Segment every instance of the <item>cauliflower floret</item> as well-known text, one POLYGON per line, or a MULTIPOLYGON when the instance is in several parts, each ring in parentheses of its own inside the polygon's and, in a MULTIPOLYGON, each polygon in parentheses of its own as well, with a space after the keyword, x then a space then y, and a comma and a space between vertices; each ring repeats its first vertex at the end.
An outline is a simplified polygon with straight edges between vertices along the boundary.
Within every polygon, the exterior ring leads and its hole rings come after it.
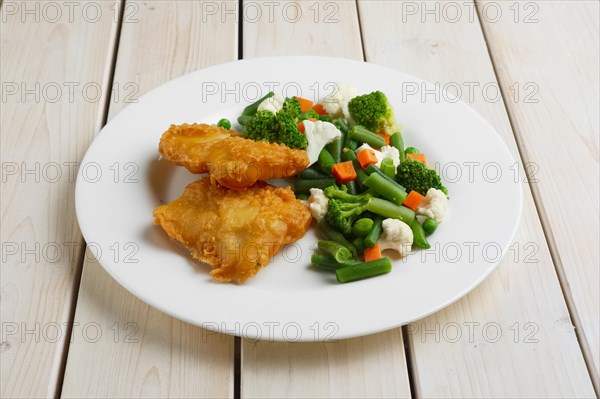
POLYGON ((383 156, 382 160, 386 158, 388 158, 392 159, 393 163, 396 168, 399 166, 400 162, 400 157, 399 150, 396 148, 392 146, 387 145, 382 147, 381 146, 380 152, 381 152, 383 156))
POLYGON ((358 153, 362 151, 368 149, 373 151, 378 161, 376 165, 377 167, 381 167, 381 163, 383 159, 388 158, 392 159, 393 163, 396 168, 400 165, 400 157, 398 149, 394 147, 390 146, 384 146, 379 150, 377 150, 365 143, 358 147, 355 152, 358 153))
POLYGON ((324 98, 321 103, 328 114, 334 118, 344 117, 349 121, 351 118, 348 108, 348 104, 352 98, 357 97, 357 91, 355 87, 344 83, 335 83, 332 93, 324 98))
POLYGON ((386 249, 392 249, 397 251, 402 256, 406 256, 411 250, 413 242, 413 233, 410 227, 405 223, 397 219, 388 218, 388 219, 383 220, 382 225, 383 231, 379 241, 380 249, 382 251, 386 249))
POLYGON ((274 95, 262 101, 258 106, 257 111, 267 110, 274 114, 281 110, 285 101, 285 98, 278 94, 274 95))
POLYGON ((329 199, 325 195, 322 189, 315 188, 311 188, 310 191, 311 195, 308 199, 308 205, 312 215, 319 223, 328 211, 328 203, 329 199))
POLYGON ((316 121, 304 120, 303 122, 305 130, 305 135, 307 139, 308 143, 306 150, 309 161, 309 166, 316 162, 321 151, 325 146, 341 136, 341 132, 336 126, 331 123, 318 120, 316 121))
POLYGON ((445 215, 447 209, 447 205, 448 199, 446 195, 443 191, 434 188, 430 188, 427 192, 426 195, 420 204, 417 209, 417 213, 428 217, 434 219, 437 223, 441 222, 445 215))

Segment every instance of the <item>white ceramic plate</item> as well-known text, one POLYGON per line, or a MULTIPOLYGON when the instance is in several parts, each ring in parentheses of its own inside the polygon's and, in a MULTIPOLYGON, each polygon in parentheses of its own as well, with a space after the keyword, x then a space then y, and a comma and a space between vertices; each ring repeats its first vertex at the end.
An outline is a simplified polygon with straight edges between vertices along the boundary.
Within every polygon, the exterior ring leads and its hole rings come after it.
POLYGON ((169 82, 145 95, 110 121, 93 142, 82 161, 76 187, 76 209, 81 230, 92 251, 109 274, 132 293, 147 303, 175 317, 209 329, 256 339, 299 341, 329 340, 358 336, 390 329, 431 314, 455 301, 479 284, 494 268, 510 245, 520 217, 522 195, 513 157, 494 129, 471 108, 446 93, 439 95, 425 94, 434 86, 405 73, 371 64, 341 59, 317 57, 272 57, 232 62, 191 73, 169 82), (159 159, 157 148, 160 136, 172 124, 200 122, 215 123, 224 116, 235 122, 243 107, 271 89, 284 95, 319 99, 332 91, 331 81, 351 82, 363 94, 377 89, 386 93, 403 128, 406 145, 417 147, 427 155, 428 163, 438 167, 449 190, 450 199, 447 217, 429 241, 433 248, 412 255, 402 260, 395 258, 393 271, 387 275, 349 284, 337 284, 334 275, 310 269, 310 258, 317 240, 315 225, 301 240, 276 255, 270 264, 244 285, 222 284, 214 281, 208 273, 210 267, 195 261, 157 226, 153 225, 152 211, 159 204, 174 200, 183 192, 185 185, 199 177, 159 159))

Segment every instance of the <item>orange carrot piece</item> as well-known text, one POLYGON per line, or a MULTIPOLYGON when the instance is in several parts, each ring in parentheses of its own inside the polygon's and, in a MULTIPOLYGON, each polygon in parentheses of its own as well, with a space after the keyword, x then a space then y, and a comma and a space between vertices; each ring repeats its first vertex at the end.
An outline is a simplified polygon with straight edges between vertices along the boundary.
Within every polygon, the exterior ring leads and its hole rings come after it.
POLYGON ((333 165, 332 170, 332 174, 340 184, 342 184, 356 179, 357 174, 353 166, 352 161, 346 161, 333 165))
POLYGON ((379 243, 376 243, 373 247, 369 248, 368 247, 364 249, 364 254, 363 252, 365 262, 368 262, 380 259, 382 258, 382 256, 379 243))
POLYGON ((317 103, 311 108, 315 111, 320 115, 328 115, 328 114, 324 108, 322 104, 317 103))
POLYGON ((424 164, 426 163, 424 154, 406 154, 406 156, 412 159, 420 162, 424 164))
POLYGON ((305 133, 305 127, 303 122, 299 122, 297 125, 299 132, 304 133, 305 133))
POLYGON ((358 160, 360 164, 363 169, 367 167, 372 164, 377 164, 377 158, 372 150, 368 149, 365 149, 356 154, 358 160))
POLYGON ((413 190, 408 195, 405 199, 403 203, 405 206, 415 211, 416 211, 418 207, 424 198, 425 197, 421 194, 413 190))
POLYGON ((386 134, 378 133, 377 134, 377 135, 383 138, 385 142, 385 145, 388 146, 390 145, 390 136, 386 134))
POLYGON ((313 105, 313 102, 309 100, 299 97, 295 97, 296 100, 299 101, 301 108, 302 113, 311 109, 313 105))
POLYGON ((307 120, 315 122, 318 120, 315 118, 310 118, 307 120))

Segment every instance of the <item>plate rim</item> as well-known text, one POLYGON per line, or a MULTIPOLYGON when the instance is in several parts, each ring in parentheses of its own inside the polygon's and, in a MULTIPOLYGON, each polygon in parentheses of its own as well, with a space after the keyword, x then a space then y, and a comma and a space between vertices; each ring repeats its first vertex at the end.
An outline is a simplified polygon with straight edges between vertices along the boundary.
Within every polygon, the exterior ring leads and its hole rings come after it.
MULTIPOLYGON (((259 57, 232 61, 213 65, 184 74, 160 84, 139 97, 138 102, 126 106, 110 119, 94 137, 81 160, 80 165, 84 165, 92 152, 93 147, 102 141, 103 133, 108 126, 119 120, 127 109, 140 103, 142 99, 149 97, 166 86, 187 78, 191 75, 202 73, 206 73, 237 64, 246 64, 267 62, 271 60, 297 60, 325 62, 329 60, 353 64, 359 67, 366 65, 386 70, 390 73, 401 74, 415 81, 431 85, 432 83, 398 69, 374 63, 339 57, 293 55, 291 56, 277 56, 259 57)), ((522 221, 523 211, 524 193, 523 182, 518 182, 515 194, 518 198, 516 221, 506 242, 502 249, 502 256, 490 267, 469 285, 454 296, 407 321, 402 321, 379 328, 360 327, 361 323, 357 323, 358 327, 349 332, 339 332, 330 341, 353 338, 381 332, 391 330, 424 318, 447 307, 465 296, 484 281, 498 266, 506 256, 507 250, 513 243, 517 232, 522 221)), ((210 330, 204 322, 200 322, 170 309, 154 299, 140 292, 133 286, 115 274, 110 266, 105 265, 104 261, 98 260, 103 269, 122 287, 144 303, 172 317, 202 328, 210 330)), ((85 249, 92 234, 84 225, 78 222, 84 219, 82 205, 82 188, 85 183, 81 181, 81 167, 78 172, 75 187, 75 207, 79 228, 84 238, 85 249)), ((469 109, 474 116, 491 130, 502 145, 502 151, 506 153, 513 162, 518 162, 504 139, 496 129, 478 111, 459 98, 456 102, 469 109)), ((270 335, 266 338, 250 334, 239 334, 226 330, 216 329, 220 333, 244 337, 250 339, 259 339, 269 341, 278 341, 291 342, 279 334, 270 335)), ((298 341, 305 342, 328 341, 328 339, 305 339, 304 333, 298 341)), ((455 97, 446 90, 441 90, 449 97, 455 97)))

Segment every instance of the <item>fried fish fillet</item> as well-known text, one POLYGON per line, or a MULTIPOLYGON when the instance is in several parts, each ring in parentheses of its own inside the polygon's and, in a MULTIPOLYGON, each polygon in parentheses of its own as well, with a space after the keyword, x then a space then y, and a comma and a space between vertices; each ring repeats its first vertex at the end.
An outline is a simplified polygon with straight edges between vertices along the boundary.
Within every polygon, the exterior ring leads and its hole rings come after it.
POLYGON ((232 189, 239 189, 251 186, 257 181, 293 176, 305 168, 309 162, 306 151, 293 149, 281 144, 250 140, 236 135, 234 131, 228 130, 217 126, 204 124, 184 124, 182 125, 173 125, 162 135, 159 146, 159 152, 163 157, 179 166, 183 166, 193 173, 208 173, 220 184, 232 189))
POLYGON ((212 266, 211 274, 216 279, 223 282, 244 282, 269 263, 270 259, 284 245, 298 240, 306 233, 311 223, 311 213, 296 197, 290 188, 280 188, 261 182, 245 190, 235 191, 211 183, 209 178, 205 177, 188 185, 181 197, 170 203, 156 208, 154 212, 155 224, 159 224, 170 237, 180 242, 189 249, 193 257, 212 266))

